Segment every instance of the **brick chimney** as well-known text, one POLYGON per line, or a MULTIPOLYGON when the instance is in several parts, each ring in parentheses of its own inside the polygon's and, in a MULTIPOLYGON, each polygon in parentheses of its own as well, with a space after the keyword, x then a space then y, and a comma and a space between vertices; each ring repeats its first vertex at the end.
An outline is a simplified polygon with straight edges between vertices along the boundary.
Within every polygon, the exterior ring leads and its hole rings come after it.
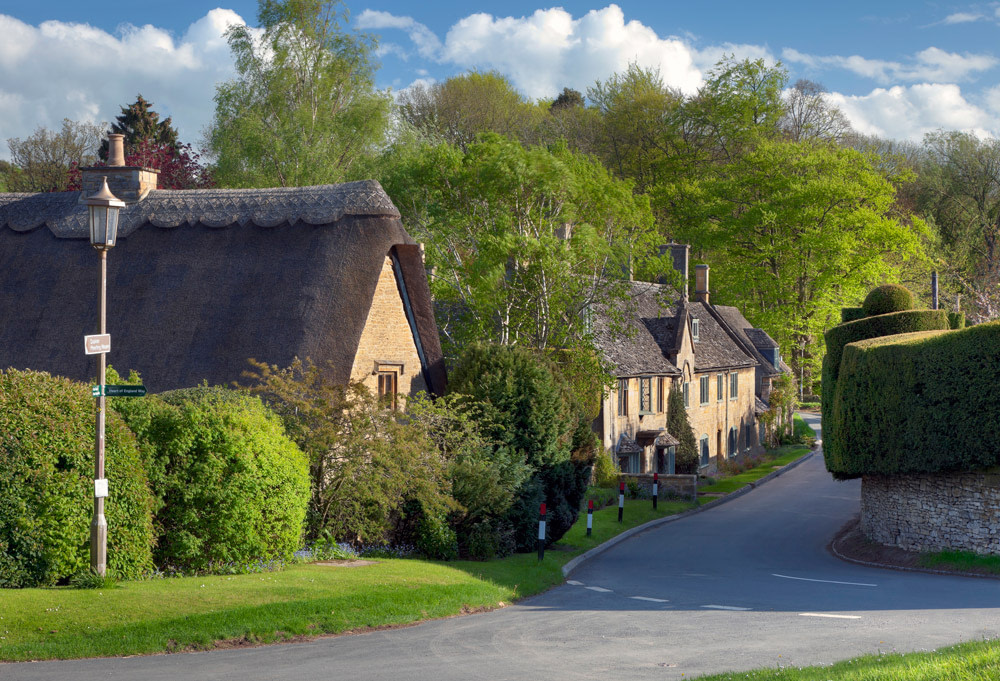
POLYGON ((109 187, 112 193, 128 205, 142 201, 150 191, 157 189, 158 169, 124 166, 124 134, 109 134, 108 165, 81 168, 82 188, 81 200, 99 191, 102 185, 102 178, 106 176, 109 187))
POLYGON ((696 272, 696 300, 705 304, 709 304, 709 266, 705 264, 700 264, 695 266, 696 272))
MULTIPOLYGON (((679 244, 673 242, 659 247, 660 255, 664 255, 669 250, 671 254, 674 269, 680 273, 682 280, 682 288, 681 292, 684 302, 688 300, 689 259, 690 247, 688 244, 679 244)), ((665 276, 660 283, 666 283, 665 276)))

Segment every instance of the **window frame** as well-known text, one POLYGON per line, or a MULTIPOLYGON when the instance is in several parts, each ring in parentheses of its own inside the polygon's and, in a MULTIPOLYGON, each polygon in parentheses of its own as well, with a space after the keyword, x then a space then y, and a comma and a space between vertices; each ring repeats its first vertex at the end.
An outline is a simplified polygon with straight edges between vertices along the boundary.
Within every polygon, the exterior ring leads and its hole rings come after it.
POLYGON ((648 415, 653 413, 653 377, 649 376, 639 377, 639 415, 648 415))
POLYGON ((398 372, 391 370, 384 370, 380 369, 377 373, 377 391, 378 401, 380 405, 385 405, 391 410, 396 411, 398 403, 398 372), (388 383, 392 384, 387 386, 388 383))
POLYGON ((738 399, 738 388, 739 380, 738 382, 739 373, 735 371, 730 373, 730 384, 729 388, 730 392, 729 399, 734 400, 738 399))
POLYGON ((665 385, 666 381, 664 377, 657 377, 657 413, 665 413, 665 385))
POLYGON ((683 400, 685 409, 690 408, 690 381, 684 381, 682 388, 683 400))
POLYGON ((725 373, 717 373, 717 402, 722 402, 725 398, 725 373))
POLYGON ((618 416, 628 416, 629 414, 628 408, 629 394, 628 384, 630 380, 627 378, 618 378, 618 416))
POLYGON ((707 434, 703 434, 699 440, 699 466, 708 466, 711 460, 709 441, 709 437, 707 434))
POLYGON ((706 375, 699 378, 700 402, 701 407, 710 404, 710 376, 706 375))
POLYGON ((700 320, 696 317, 692 317, 691 321, 692 335, 692 341, 697 344, 700 340, 700 320))

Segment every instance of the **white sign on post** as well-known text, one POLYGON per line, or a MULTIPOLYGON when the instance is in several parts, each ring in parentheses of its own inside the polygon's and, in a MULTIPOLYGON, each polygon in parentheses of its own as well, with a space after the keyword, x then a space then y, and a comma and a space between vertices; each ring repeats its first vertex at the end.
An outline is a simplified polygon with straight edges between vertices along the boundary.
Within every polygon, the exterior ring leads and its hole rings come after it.
POLYGON ((104 498, 108 497, 108 481, 105 477, 105 479, 95 479, 95 498, 104 498))
POLYGON ((111 339, 110 334, 100 334, 98 335, 91 335, 85 336, 85 352, 87 355, 98 354, 105 354, 110 352, 111 346, 111 339))

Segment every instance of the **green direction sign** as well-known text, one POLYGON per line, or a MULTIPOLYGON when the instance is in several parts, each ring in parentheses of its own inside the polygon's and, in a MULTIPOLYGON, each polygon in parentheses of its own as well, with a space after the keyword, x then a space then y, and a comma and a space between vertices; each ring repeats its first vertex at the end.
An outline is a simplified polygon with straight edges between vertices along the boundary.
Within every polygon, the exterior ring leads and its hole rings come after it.
POLYGON ((145 386, 127 385, 95 385, 91 387, 92 392, 92 396, 123 397, 141 397, 147 395, 147 390, 145 386))

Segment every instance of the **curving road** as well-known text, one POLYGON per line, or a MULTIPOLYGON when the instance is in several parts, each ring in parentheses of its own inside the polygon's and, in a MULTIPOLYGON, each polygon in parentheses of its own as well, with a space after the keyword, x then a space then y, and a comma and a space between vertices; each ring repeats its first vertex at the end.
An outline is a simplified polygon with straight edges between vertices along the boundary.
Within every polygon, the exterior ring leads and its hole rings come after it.
MULTIPOLYGON (((321 639, 301 644, 138 658, 0 665, 0 679, 14 681, 61 678, 172 681, 183 679, 230 679, 237 681, 318 678, 418 680, 523 679, 688 679, 701 674, 760 667, 827 663, 864 653, 931 649, 965 640, 1000 636, 1000 583, 993 580, 886 571, 844 563, 825 551, 830 538, 859 508, 859 482, 833 482, 819 454, 756 490, 723 505, 640 534, 579 567, 565 585, 502 610, 365 635, 321 639)), ((817 431, 819 418, 808 417, 817 431)))

